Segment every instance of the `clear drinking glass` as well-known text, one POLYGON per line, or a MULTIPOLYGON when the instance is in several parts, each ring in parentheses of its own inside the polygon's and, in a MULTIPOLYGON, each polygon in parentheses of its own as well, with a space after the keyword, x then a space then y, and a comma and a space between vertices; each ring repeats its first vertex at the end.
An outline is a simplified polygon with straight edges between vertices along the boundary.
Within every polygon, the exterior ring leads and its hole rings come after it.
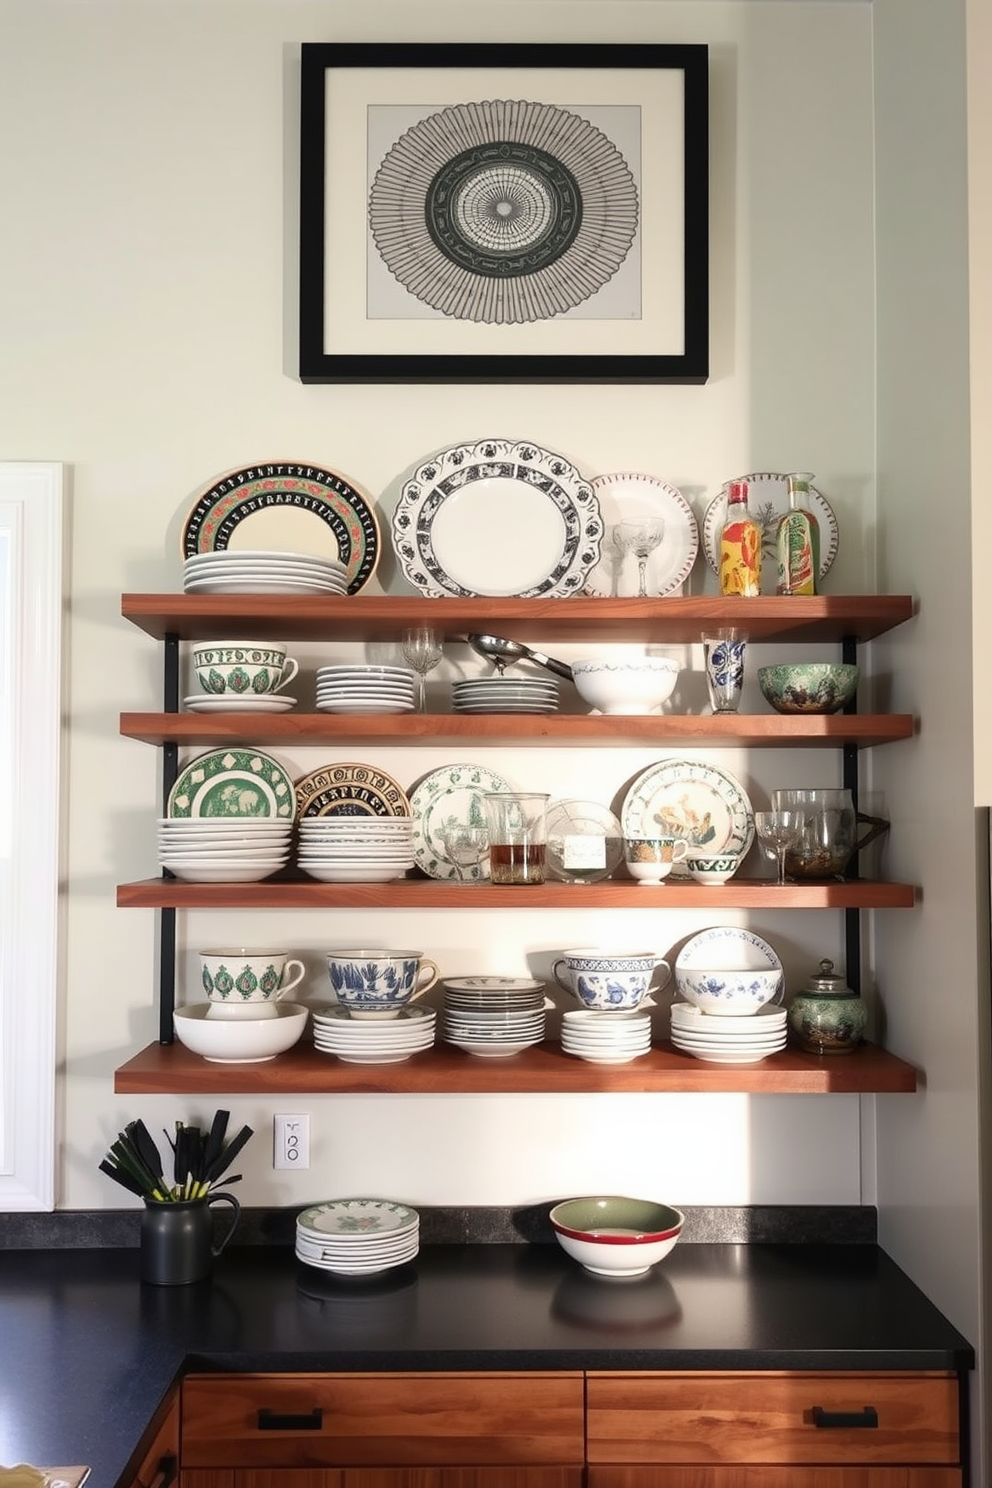
POLYGON ((488 824, 491 880, 494 885, 519 885, 544 884, 546 874, 546 811, 549 795, 541 793, 505 793, 486 793, 483 798, 488 824))
POLYGON ((404 630, 402 638, 402 653, 407 663, 418 674, 418 711, 426 712, 426 675, 440 663, 443 653, 443 636, 429 627, 414 627, 404 630))
POLYGON ((611 532, 612 540, 622 559, 633 553, 638 562, 638 597, 647 597, 646 574, 647 561, 650 555, 662 542, 665 529, 664 521, 660 518, 638 521, 622 521, 614 525, 611 532))
POLYGON ((754 815, 755 829, 762 843, 775 854, 777 861, 777 884, 782 885, 786 883, 785 868, 787 851, 800 840, 804 823, 804 813, 793 810, 758 811, 754 815))
POLYGON ((458 882, 468 882, 479 876, 476 870, 489 849, 489 835, 486 827, 460 823, 445 826, 441 834, 447 856, 455 868, 458 882))

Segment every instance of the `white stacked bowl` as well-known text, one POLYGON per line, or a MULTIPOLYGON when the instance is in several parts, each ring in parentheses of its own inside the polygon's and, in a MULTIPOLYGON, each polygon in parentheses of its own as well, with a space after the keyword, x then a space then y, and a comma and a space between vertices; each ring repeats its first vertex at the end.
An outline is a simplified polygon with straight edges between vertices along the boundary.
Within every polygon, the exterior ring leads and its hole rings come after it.
POLYGON ((291 857, 292 822, 271 818, 160 818, 157 824, 157 842, 159 865, 181 879, 193 882, 246 882, 262 880, 286 865, 291 857))
POLYGON ((787 1041, 787 1009, 767 1004, 748 1017, 731 1016, 708 1013, 688 1004, 675 1002, 671 1009, 671 1041, 674 1049, 703 1061, 726 1064, 745 1064, 756 1063, 785 1048, 787 1041))
POLYGON ((396 714, 415 711, 415 675, 412 670, 395 666, 354 664, 319 667, 316 673, 316 710, 342 714, 396 714))
POLYGON ((323 882, 385 882, 401 877, 415 865, 412 816, 377 817, 327 816, 301 819, 299 826, 298 865, 311 877, 323 882))

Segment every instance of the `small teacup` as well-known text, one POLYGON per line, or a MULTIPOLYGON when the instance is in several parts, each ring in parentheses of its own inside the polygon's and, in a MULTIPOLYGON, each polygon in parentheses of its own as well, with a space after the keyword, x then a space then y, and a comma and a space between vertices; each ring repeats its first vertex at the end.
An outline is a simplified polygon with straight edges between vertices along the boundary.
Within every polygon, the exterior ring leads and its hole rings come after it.
POLYGON ((246 1018, 276 1016, 275 1004, 303 980, 307 969, 302 961, 290 958, 289 952, 243 948, 200 951, 201 980, 210 1003, 207 1013, 208 1018, 246 1018))
POLYGON ((703 885, 721 885, 727 882, 737 870, 740 864, 740 855, 733 854, 702 856, 689 855, 685 860, 685 865, 694 880, 703 885))
POLYGON ((439 967, 419 951, 345 948, 327 953, 328 976, 338 1002, 355 1018, 398 1017, 402 1009, 428 991, 439 979, 439 967))
POLYGON ((553 963, 552 971, 555 980, 562 989, 576 997, 583 1007, 596 1010, 630 1009, 638 1006, 649 993, 656 969, 664 969, 658 991, 671 979, 670 964, 654 952, 619 953, 592 948, 579 948, 567 951, 553 963), (564 966, 564 975, 558 970, 564 966))
POLYGON ((624 845, 625 860, 630 875, 643 884, 659 884, 671 873, 674 864, 684 862, 689 855, 689 844, 685 839, 668 837, 652 838, 625 838, 624 845))
POLYGON ((218 641, 191 644, 190 653, 200 686, 207 694, 226 695, 266 695, 276 692, 293 680, 299 669, 297 660, 287 657, 285 644, 265 641, 218 641))

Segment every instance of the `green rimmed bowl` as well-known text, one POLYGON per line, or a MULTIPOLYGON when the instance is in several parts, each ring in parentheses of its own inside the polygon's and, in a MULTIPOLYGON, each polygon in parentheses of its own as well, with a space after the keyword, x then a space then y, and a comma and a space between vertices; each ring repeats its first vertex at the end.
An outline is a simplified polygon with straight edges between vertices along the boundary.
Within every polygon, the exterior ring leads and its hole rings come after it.
POLYGON ((843 663, 796 663, 758 667, 758 680, 762 694, 775 710, 783 714, 833 714, 846 706, 855 695, 859 678, 858 665, 843 663))

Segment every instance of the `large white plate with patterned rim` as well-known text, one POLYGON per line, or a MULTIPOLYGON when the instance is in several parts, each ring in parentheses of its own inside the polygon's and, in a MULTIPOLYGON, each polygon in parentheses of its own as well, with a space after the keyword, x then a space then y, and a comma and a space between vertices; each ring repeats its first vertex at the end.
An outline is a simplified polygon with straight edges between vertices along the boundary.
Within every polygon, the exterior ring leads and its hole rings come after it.
MULTIPOLYGON (((625 837, 683 836, 695 847, 705 849, 708 855, 727 853, 746 853, 754 838, 754 820, 750 801, 739 781, 727 771, 707 763, 670 758, 648 767, 632 784, 623 803, 621 821, 625 837)), ((672 870, 673 876, 689 876, 684 864, 675 863, 672 870)))
POLYGON ((358 1240, 379 1235, 404 1233, 418 1226, 420 1217, 418 1212, 400 1203, 373 1198, 353 1197, 317 1204, 301 1212, 296 1219, 297 1229, 305 1236, 309 1234, 319 1240, 328 1235, 358 1240))
MULTIPOLYGON (((715 926, 699 932, 689 938, 678 955, 675 964, 676 970, 782 970, 782 962, 772 946, 760 936, 748 929, 736 926, 715 926)), ((764 1007, 757 1012, 778 1021, 781 1010, 764 1007)), ((692 1014, 679 1014, 688 1018, 692 1014)), ((707 1020, 715 1015, 707 1014, 707 1020)))
POLYGON ((363 590, 375 571, 381 547, 377 518, 369 502, 339 474, 304 461, 281 461, 230 470, 216 479, 196 497, 180 532, 182 556, 240 548, 299 556, 308 554, 335 559, 346 566, 349 594, 363 590))
POLYGON ((278 760, 258 750, 226 748, 204 753, 187 764, 180 772, 169 794, 166 811, 169 818, 250 818, 269 817, 292 818, 297 807, 292 778, 278 760))
POLYGON ((486 814, 482 797, 487 793, 509 792, 513 788, 502 776, 478 764, 464 763, 445 766, 430 773, 411 791, 410 808, 414 818, 414 855, 418 867, 431 878, 446 880, 455 879, 487 880, 490 876, 487 860, 460 868, 451 858, 445 845, 444 836, 447 829, 454 826, 486 826, 486 814))
POLYGON ((599 502, 604 529, 601 558, 588 575, 584 592, 595 597, 631 597, 639 594, 638 561, 633 555, 624 556, 614 542, 613 529, 619 522, 658 519, 664 524, 662 540, 645 562, 645 585, 648 596, 659 597, 679 592, 691 573, 699 548, 698 524, 689 503, 676 487, 651 475, 629 472, 621 472, 595 477, 591 483, 599 502))
POLYGON ((311 772, 295 783, 299 818, 332 816, 373 817, 411 816, 410 801, 400 785, 391 776, 371 765, 353 762, 336 762, 311 772))
MULTIPOLYGON (((774 594, 776 587, 775 539, 778 519, 789 510, 788 474, 757 472, 738 477, 749 483, 749 505, 752 515, 762 528, 762 567, 761 590, 762 594, 774 594)), ((839 530, 834 511, 821 493, 811 484, 809 507, 818 520, 820 539, 819 579, 823 578, 835 560, 839 543, 839 530)), ((714 573, 719 574, 720 535, 726 515, 727 503, 727 486, 708 503, 703 519, 703 544, 708 564, 714 573)))
POLYGON ((581 592, 589 572, 599 559, 603 529, 598 500, 592 487, 566 458, 529 442, 491 439, 452 447, 424 462, 404 485, 392 518, 392 546, 407 581, 427 597, 474 596, 562 597, 581 592))

